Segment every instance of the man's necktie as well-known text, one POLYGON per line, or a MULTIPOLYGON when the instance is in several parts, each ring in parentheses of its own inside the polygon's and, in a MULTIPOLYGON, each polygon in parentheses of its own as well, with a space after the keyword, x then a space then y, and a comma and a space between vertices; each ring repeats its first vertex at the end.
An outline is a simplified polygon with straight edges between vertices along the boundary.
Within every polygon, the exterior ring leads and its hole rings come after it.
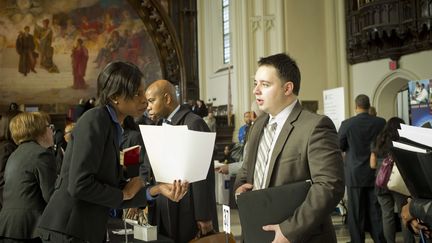
POLYGON ((258 189, 262 189, 264 186, 265 177, 264 179, 267 164, 270 154, 269 154, 277 126, 277 122, 275 122, 270 124, 270 123, 265 126, 264 131, 259 144, 256 162, 255 167, 253 187, 254 190, 258 189))

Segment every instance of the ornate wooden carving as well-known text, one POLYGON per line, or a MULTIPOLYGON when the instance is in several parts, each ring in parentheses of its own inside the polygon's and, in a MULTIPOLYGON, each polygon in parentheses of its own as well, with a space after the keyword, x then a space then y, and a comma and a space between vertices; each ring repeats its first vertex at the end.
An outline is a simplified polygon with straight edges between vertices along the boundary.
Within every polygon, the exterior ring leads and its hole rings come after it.
POLYGON ((420 51, 432 49, 432 33, 431 29, 432 19, 432 0, 346 0, 347 56, 348 60, 351 64, 384 58, 390 58, 394 60, 398 60, 403 55, 420 51))
POLYGON ((192 99, 195 100, 200 98, 199 93, 198 61, 198 53, 197 30, 197 0, 171 0, 169 5, 170 17, 174 27, 178 35, 181 47, 183 51, 185 59, 184 61, 186 73, 186 88, 185 99, 188 100, 192 99))
POLYGON ((181 98, 182 102, 186 93, 186 78, 183 54, 182 55, 181 47, 171 20, 160 4, 158 0, 128 0, 133 7, 134 7, 141 18, 145 26, 156 47, 160 61, 164 78, 170 81, 175 85, 179 85, 181 98))

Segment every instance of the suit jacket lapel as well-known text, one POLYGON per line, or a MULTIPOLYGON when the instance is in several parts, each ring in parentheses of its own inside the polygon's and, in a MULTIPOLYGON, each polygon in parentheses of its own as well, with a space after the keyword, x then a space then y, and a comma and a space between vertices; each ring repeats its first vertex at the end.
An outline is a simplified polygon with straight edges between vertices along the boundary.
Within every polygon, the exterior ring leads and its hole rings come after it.
POLYGON ((253 152, 251 153, 250 154, 251 158, 250 159, 251 163, 249 164, 250 168, 247 170, 250 172, 248 175, 247 181, 252 183, 253 182, 255 167, 257 156, 259 144, 264 128, 266 125, 269 119, 269 115, 265 114, 262 119, 257 119, 255 123, 253 125, 253 129, 251 126, 250 131, 253 133, 249 135, 249 138, 256 138, 254 139, 250 139, 247 141, 248 145, 247 146, 247 150, 253 152))
POLYGON ((272 152, 271 159, 269 163, 269 167, 266 179, 264 188, 267 188, 269 185, 274 167, 274 166, 279 155, 287 142, 288 139, 294 127, 292 123, 297 120, 302 110, 302 108, 299 102, 297 102, 294 107, 291 113, 288 117, 278 137, 272 152))
POLYGON ((183 106, 180 106, 180 108, 173 116, 171 120, 171 124, 174 125, 182 125, 183 123, 182 121, 185 116, 186 116, 188 112, 192 112, 189 109, 183 106))

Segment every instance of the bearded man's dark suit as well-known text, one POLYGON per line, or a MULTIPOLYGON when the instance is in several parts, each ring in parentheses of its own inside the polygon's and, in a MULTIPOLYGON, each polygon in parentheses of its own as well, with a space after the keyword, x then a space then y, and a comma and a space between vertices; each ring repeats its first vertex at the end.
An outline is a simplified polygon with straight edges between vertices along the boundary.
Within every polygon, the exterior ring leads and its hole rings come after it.
MULTIPOLYGON (((336 237, 330 215, 334 210, 344 193, 344 183, 343 164, 340 150, 338 144, 337 134, 333 123, 328 117, 315 114, 303 109, 297 101, 287 119, 277 139, 270 159, 268 172, 264 188, 279 186, 299 181, 311 179, 313 183, 303 203, 298 207, 293 216, 288 218, 279 224, 283 234, 291 243, 304 242, 336 242, 336 237)), ((258 148, 263 130, 269 120, 268 114, 259 117, 249 131, 248 144, 245 152, 244 163, 237 175, 235 186, 237 188, 245 183, 254 183, 254 174, 258 148)), ((285 195, 287 200, 297 195, 285 195)))
MULTIPOLYGON (((151 213, 154 216, 152 224, 157 224, 160 233, 167 236, 172 239, 177 243, 184 243, 189 241, 197 235, 198 230, 197 221, 207 221, 212 220, 214 229, 218 232, 218 225, 216 208, 214 171, 213 162, 211 163, 206 179, 202 181, 191 183, 189 190, 185 196, 177 203, 172 201, 161 195, 157 197, 155 204, 150 207, 151 213)), ((170 121, 171 125, 187 125, 188 129, 196 131, 211 132, 202 118, 195 114, 185 106, 181 106, 179 110, 175 113, 170 121)), ((146 157, 145 166, 150 167, 148 157, 146 157)), ((145 178, 147 173, 142 171, 142 174, 145 178)), ((168 147, 166 152, 169 152, 168 147)))

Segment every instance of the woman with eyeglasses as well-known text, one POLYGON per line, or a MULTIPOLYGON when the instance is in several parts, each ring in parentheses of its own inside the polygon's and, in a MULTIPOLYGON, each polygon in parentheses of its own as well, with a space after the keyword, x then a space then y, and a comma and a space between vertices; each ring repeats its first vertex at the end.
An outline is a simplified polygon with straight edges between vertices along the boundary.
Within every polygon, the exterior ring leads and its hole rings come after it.
POLYGON ((14 141, 18 146, 16 150, 11 154, 7 162, 4 175, 5 179, 5 184, 3 194, 3 207, 0 212, 0 242, 41 242, 35 231, 39 219, 53 192, 56 178, 56 168, 54 155, 48 148, 53 146, 53 134, 49 124, 49 117, 47 114, 38 112, 24 112, 16 115, 10 122, 10 129, 11 135, 14 141))
POLYGON ((136 66, 130 63, 117 61, 108 64, 98 76, 99 97, 97 106, 83 114, 77 122, 66 150, 60 174, 56 184, 55 191, 42 216, 39 226, 39 234, 44 242, 84 242, 99 243, 104 241, 110 208, 144 207, 160 193, 174 201, 179 201, 184 195, 188 188, 188 184, 177 180, 172 184, 158 184, 148 188, 140 177, 131 178, 124 188, 120 190, 120 185, 122 174, 122 167, 119 160, 120 146, 123 130, 121 125, 126 116, 136 117, 143 113, 146 106, 144 94, 143 74, 136 66))

